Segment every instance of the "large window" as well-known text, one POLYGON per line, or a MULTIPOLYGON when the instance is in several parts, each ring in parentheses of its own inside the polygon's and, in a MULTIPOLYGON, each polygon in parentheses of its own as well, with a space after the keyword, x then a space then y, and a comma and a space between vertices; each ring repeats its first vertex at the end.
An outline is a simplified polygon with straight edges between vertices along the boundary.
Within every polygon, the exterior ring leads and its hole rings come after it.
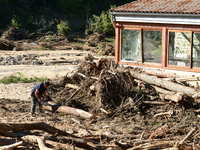
POLYGON ((169 65, 182 66, 189 67, 190 65, 190 60, 191 42, 191 33, 183 32, 169 32, 169 38, 168 55, 168 63, 169 65))
POLYGON ((127 60, 136 61, 141 60, 141 56, 140 39, 140 30, 122 30, 122 60, 127 60))
POLYGON ((139 65, 141 64, 148 65, 154 67, 154 66, 166 68, 173 68, 179 70, 192 70, 196 71, 196 70, 200 69, 200 31, 196 28, 187 28, 181 27, 183 28, 170 27, 169 28, 163 27, 154 28, 153 26, 145 26, 141 28, 138 26, 133 27, 125 26, 130 28, 122 29, 122 37, 120 53, 119 55, 121 58, 122 63, 126 62, 127 63, 134 63, 139 65))
POLYGON ((193 67, 196 67, 200 68, 200 33, 193 33, 193 67))
POLYGON ((162 32, 160 31, 140 30, 133 30, 126 29, 122 30, 122 60, 127 61, 133 61, 153 63, 161 63, 162 53, 162 32), (141 37, 142 35, 142 39, 141 37))
POLYGON ((162 53, 162 32, 160 31, 143 31, 142 36, 143 34, 143 46, 144 58, 144 62, 159 63, 161 63, 162 53))
POLYGON ((168 54, 168 65, 180 66, 193 68, 196 67, 200 68, 200 33, 186 32, 177 32, 170 31, 169 33, 169 37, 168 54), (192 53, 192 57, 191 55, 192 53))

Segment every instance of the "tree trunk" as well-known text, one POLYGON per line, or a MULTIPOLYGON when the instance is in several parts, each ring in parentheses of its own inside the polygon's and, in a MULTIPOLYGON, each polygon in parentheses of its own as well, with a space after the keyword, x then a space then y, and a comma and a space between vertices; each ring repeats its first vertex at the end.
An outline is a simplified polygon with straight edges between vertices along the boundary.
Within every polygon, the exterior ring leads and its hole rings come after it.
POLYGON ((38 143, 39 149, 42 150, 53 150, 53 149, 46 147, 45 143, 44 138, 43 138, 39 136, 31 135, 26 135, 28 136, 23 136, 22 139, 29 142, 34 143, 38 143))
POLYGON ((150 76, 146 74, 139 73, 135 71, 133 71, 131 70, 130 72, 133 77, 141 80, 153 85, 157 85, 157 86, 165 88, 169 90, 177 92, 181 92, 187 95, 192 96, 196 94, 198 94, 198 92, 193 88, 188 87, 168 81, 166 81, 162 79, 155 76, 150 76))
MULTIPOLYGON (((91 114, 87 112, 80 109, 70 107, 66 106, 61 106, 55 111, 62 113, 74 115, 78 116, 85 119, 94 119, 95 117, 95 115, 93 114, 91 114)), ((43 105, 43 108, 47 110, 53 111, 52 106, 56 106, 56 104, 52 102, 48 102, 49 105, 43 105)))
POLYGON ((60 135, 73 137, 76 138, 80 138, 76 136, 63 131, 49 125, 43 122, 31 122, 29 123, 0 123, 0 135, 6 136, 6 132, 11 131, 16 131, 33 130, 42 130, 47 132, 48 133, 52 134, 56 134, 60 135))

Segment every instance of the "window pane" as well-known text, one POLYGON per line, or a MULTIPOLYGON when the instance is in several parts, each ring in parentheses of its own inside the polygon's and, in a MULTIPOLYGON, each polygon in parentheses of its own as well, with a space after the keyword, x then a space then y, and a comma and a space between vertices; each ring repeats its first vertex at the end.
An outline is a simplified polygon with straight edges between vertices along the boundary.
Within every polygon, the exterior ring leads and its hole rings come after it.
POLYGON ((136 61, 141 60, 140 43, 140 31, 138 30, 122 30, 122 60, 129 60, 136 61))
POLYGON ((200 33, 194 33, 193 36, 193 67, 200 67, 200 33))
POLYGON ((161 63, 162 49, 162 32, 160 31, 143 31, 143 42, 144 58, 144 62, 159 63, 161 63))
POLYGON ((169 56, 168 60, 168 64, 171 65, 181 66, 185 66, 189 67, 190 65, 190 41, 191 33, 177 32, 170 32, 169 35, 169 39, 168 56, 169 56))

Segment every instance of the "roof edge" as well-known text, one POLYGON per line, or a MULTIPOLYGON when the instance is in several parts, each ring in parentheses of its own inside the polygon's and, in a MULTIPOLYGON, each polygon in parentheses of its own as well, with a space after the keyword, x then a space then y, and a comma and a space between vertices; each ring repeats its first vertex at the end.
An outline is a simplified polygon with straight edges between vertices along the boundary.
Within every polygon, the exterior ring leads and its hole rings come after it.
POLYGON ((200 17, 200 14, 192 14, 186 13, 188 14, 184 13, 145 13, 131 12, 110 12, 111 15, 117 15, 132 16, 138 16, 142 15, 143 16, 178 16, 187 17, 185 16, 189 17, 191 16, 194 17, 200 17))

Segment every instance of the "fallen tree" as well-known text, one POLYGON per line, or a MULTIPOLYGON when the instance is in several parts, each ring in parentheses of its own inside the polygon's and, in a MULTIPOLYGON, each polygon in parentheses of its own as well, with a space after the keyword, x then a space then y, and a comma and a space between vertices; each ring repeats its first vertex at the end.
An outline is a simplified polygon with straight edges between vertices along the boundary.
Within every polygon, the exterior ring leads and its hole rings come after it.
MULTIPOLYGON (((40 130, 44 131, 53 135, 59 136, 63 136, 67 137, 64 139, 63 137, 62 141, 68 142, 69 143, 73 143, 75 146, 84 148, 89 149, 93 149, 92 146, 89 145, 87 140, 84 139, 68 133, 51 126, 43 122, 31 122, 27 123, 0 123, 1 128, 0 129, 0 134, 1 136, 14 137, 22 137, 20 138, 24 141, 28 141, 32 143, 38 143, 40 150, 51 150, 51 148, 48 148, 45 143, 45 139, 43 136, 29 135, 25 135, 25 133, 22 134, 18 133, 13 133, 17 131, 36 130, 40 130)), ((2 150, 7 148, 7 149, 11 148, 16 147, 23 144, 23 142, 20 142, 6 146, 0 147, 2 150)), ((55 146, 55 142, 48 140, 48 143, 54 143, 55 146)), ((54 140, 57 138, 50 138, 54 140)), ((62 139, 58 139, 60 140, 62 139)))
POLYGON ((164 80, 155 76, 151 76, 146 74, 140 73, 136 71, 132 70, 130 70, 131 75, 135 78, 138 79, 142 80, 143 81, 152 85, 157 85, 157 86, 165 88, 169 90, 177 92, 181 92, 189 96, 197 95, 199 93, 193 88, 192 88, 185 86, 179 84, 164 80))
POLYGON ((48 102, 48 104, 44 105, 43 106, 44 109, 55 112, 56 111, 60 113, 75 115, 85 119, 94 119, 95 117, 95 115, 87 112, 80 109, 70 107, 66 106, 56 106, 58 105, 52 102, 48 102), (57 107, 59 107, 55 109, 57 110, 54 110, 54 106, 57 107))
POLYGON ((41 130, 51 134, 58 134, 60 135, 73 137, 78 138, 77 136, 73 135, 58 129, 47 124, 43 122, 30 122, 28 123, 0 123, 0 135, 5 136, 9 136, 9 137, 14 134, 10 134, 6 132, 11 131, 13 132, 16 131, 33 130, 41 130))

